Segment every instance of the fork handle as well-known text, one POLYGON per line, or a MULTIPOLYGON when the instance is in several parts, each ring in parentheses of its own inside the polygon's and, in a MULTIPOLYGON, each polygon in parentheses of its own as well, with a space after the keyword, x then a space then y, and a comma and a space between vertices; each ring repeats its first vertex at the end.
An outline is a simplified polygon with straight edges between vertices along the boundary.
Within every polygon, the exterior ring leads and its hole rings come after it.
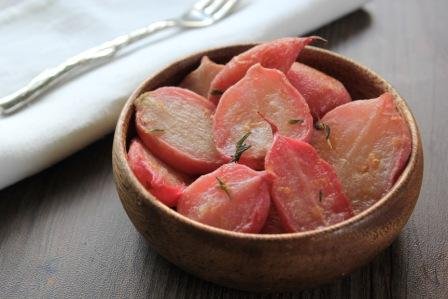
POLYGON ((96 47, 91 48, 79 54, 68 59, 60 65, 45 70, 32 79, 26 86, 20 89, 15 92, 0 99, 0 114, 8 114, 17 110, 37 97, 42 92, 67 73, 80 67, 91 65, 103 59, 111 57, 121 49, 150 35, 164 29, 176 26, 177 22, 174 20, 164 20, 155 22, 145 27, 135 30, 128 34, 122 35, 104 43, 96 47))

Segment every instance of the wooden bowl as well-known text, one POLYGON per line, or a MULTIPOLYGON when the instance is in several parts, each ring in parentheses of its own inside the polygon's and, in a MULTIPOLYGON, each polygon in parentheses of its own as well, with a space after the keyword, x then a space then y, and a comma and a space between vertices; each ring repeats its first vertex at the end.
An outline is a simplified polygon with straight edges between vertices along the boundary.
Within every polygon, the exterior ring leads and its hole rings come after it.
POLYGON ((215 228, 190 220, 162 204, 143 188, 131 171, 126 158, 127 147, 131 138, 135 135, 133 101, 143 93, 166 85, 177 85, 184 76, 197 67, 202 56, 207 55, 216 62, 225 63, 232 57, 248 49, 254 45, 237 45, 202 52, 177 61, 144 81, 133 93, 122 110, 115 132, 113 148, 113 170, 119 196, 129 217, 137 229, 157 252, 168 260, 186 271, 204 279, 228 287, 253 291, 282 291, 300 289, 317 285, 344 276, 369 261, 393 242, 407 221, 416 203, 422 182, 423 160, 422 146, 417 125, 406 103, 386 81, 369 69, 335 53, 313 47, 307 47, 300 55, 299 60, 336 78, 344 84, 354 99, 374 98, 387 91, 395 95, 397 105, 408 123, 412 137, 412 152, 407 166, 389 193, 368 209, 348 220, 326 228, 307 232, 270 235, 236 233, 215 228))

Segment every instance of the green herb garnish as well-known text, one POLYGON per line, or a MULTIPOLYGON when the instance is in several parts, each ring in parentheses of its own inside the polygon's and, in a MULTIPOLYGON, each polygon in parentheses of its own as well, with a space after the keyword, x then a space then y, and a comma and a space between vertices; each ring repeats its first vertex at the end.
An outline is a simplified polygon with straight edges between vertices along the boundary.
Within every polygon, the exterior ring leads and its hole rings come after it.
POLYGON ((149 130, 149 132, 154 133, 162 133, 166 131, 163 129, 156 128, 154 129, 149 130))
POLYGON ((301 124, 305 121, 302 119, 290 119, 289 121, 288 119, 288 124, 301 124))
POLYGON ((317 123, 316 121, 315 128, 318 130, 324 131, 325 133, 325 138, 327 143, 330 148, 330 149, 334 149, 333 148, 330 138, 331 131, 330 127, 326 124, 320 121, 318 121, 317 123))
POLYGON ((236 143, 236 147, 235 154, 231 156, 232 158, 230 162, 238 162, 242 154, 252 146, 244 143, 245 141, 251 133, 252 132, 248 132, 236 143))
POLYGON ((229 198, 230 199, 231 199, 230 192, 227 185, 218 177, 216 177, 216 179, 218 183, 218 188, 219 188, 225 192, 229 198))

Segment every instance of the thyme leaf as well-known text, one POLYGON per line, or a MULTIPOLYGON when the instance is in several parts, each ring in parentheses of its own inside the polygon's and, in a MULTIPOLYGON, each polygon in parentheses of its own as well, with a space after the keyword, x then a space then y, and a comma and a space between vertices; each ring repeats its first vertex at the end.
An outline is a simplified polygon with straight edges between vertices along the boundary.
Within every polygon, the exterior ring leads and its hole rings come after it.
POLYGON ((302 119, 290 119, 289 121, 288 119, 288 124, 301 124, 305 121, 302 119))
POLYGON ((149 132, 154 133, 162 133, 166 131, 163 129, 158 128, 154 128, 154 129, 149 130, 149 132))
POLYGON ((230 162, 238 162, 242 154, 252 146, 244 143, 245 141, 251 133, 252 132, 248 132, 236 143, 236 147, 235 154, 230 157, 232 158, 230 162))
POLYGON ((230 199, 231 199, 230 192, 227 185, 218 177, 215 177, 218 183, 218 188, 219 188, 225 192, 229 198, 230 199))
POLYGON ((325 133, 325 138, 327 143, 330 148, 330 149, 334 149, 333 148, 330 138, 331 131, 330 127, 326 124, 320 121, 318 121, 317 123, 316 121, 315 128, 318 130, 324 131, 325 133))

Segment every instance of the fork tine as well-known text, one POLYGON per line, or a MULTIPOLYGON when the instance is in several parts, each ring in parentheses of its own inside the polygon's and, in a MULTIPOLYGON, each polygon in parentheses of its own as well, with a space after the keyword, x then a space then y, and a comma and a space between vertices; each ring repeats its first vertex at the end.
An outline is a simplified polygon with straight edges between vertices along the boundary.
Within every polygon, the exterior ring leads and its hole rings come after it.
POLYGON ((226 2, 218 9, 213 13, 212 17, 216 20, 218 20, 225 16, 235 5, 239 0, 226 0, 226 2))
POLYGON ((193 8, 183 14, 179 19, 179 23, 182 27, 193 28, 208 26, 214 23, 224 17, 234 6, 239 0, 200 0, 195 3, 193 8))
POLYGON ((194 2, 193 9, 198 10, 202 10, 214 0, 200 0, 195 3, 194 2))
POLYGON ((212 3, 211 3, 206 7, 204 9, 205 14, 210 15, 211 15, 217 11, 223 4, 224 1, 225 3, 225 0, 213 0, 212 3))

